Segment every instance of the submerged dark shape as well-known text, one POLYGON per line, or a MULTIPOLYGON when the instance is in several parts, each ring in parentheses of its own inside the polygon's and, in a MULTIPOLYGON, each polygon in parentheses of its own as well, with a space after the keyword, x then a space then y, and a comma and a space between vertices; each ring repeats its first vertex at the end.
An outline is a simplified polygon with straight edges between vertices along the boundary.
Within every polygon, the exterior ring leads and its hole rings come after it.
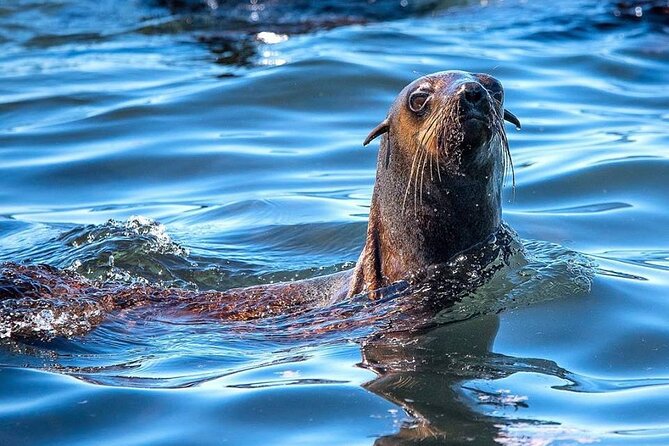
POLYGON ((410 16, 423 15, 461 2, 438 0, 409 0, 402 2, 398 0, 355 0, 351 1, 335 0, 314 1, 304 0, 293 1, 267 0, 250 1, 230 0, 156 0, 157 4, 166 8, 175 16, 175 21, 160 26, 168 30, 177 30, 193 33, 196 39, 207 46, 216 57, 216 62, 221 64, 243 66, 254 65, 258 42, 264 42, 263 37, 270 33, 283 36, 309 33, 343 26, 400 19, 410 16))
MULTIPOLYGON (((158 304, 176 314, 193 314, 233 321, 252 320, 328 307, 364 294, 366 302, 383 297, 382 290, 399 283, 414 285, 428 282, 440 286, 444 267, 455 270, 454 258, 477 259, 471 265, 480 272, 497 257, 509 238, 501 219, 501 193, 504 174, 511 161, 504 126, 504 94, 501 82, 488 75, 448 70, 419 78, 400 92, 382 125, 372 132, 372 136, 383 134, 365 244, 355 269, 306 280, 240 288, 223 291, 197 291, 144 284, 95 283, 73 273, 45 266, 4 265, 0 274, 0 330, 4 336, 56 335, 70 336, 84 333, 101 322, 110 311, 158 304), (496 241, 494 255, 485 255, 492 239, 496 241)), ((439 311, 446 303, 415 299, 411 303, 420 314, 439 311)), ((412 313, 406 307, 403 316, 412 313)))
POLYGON ((650 18, 665 20, 664 24, 668 23, 666 21, 669 17, 669 3, 665 0, 633 0, 629 1, 619 1, 615 3, 614 16, 634 20, 640 20, 650 18))
POLYGON ((207 14, 231 22, 245 22, 269 25, 275 25, 303 23, 311 23, 316 26, 320 23, 324 23, 350 20, 363 21, 380 21, 397 19, 412 14, 423 14, 458 2, 439 0, 408 0, 404 2, 393 0, 323 0, 319 1, 303 0, 286 1, 282 0, 255 0, 251 1, 231 0, 157 0, 158 4, 168 8, 171 12, 181 14, 207 14))

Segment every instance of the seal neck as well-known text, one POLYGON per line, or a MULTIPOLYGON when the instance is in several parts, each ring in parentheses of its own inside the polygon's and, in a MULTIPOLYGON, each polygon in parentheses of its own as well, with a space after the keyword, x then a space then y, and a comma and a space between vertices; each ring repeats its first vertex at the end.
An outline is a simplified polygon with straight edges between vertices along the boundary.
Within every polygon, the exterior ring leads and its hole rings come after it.
MULTIPOLYGON (((441 172, 441 179, 427 168, 416 181, 415 173, 411 176, 411 156, 397 147, 392 147, 392 161, 386 166, 385 162, 390 143, 384 136, 379 153, 377 173, 371 206, 366 242, 357 265, 350 295, 378 289, 423 270, 432 265, 447 262, 457 254, 485 240, 498 229, 501 223, 501 197, 502 173, 501 156, 489 156, 489 160, 464 174, 441 172)), ((477 150, 491 150, 489 146, 477 150)))

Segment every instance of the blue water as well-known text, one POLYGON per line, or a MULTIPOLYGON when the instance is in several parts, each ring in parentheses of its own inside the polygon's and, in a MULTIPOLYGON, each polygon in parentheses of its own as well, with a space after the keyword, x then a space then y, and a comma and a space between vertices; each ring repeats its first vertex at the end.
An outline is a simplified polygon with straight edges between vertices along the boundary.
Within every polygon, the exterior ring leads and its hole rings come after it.
POLYGON ((3 339, 0 348, 0 444, 108 445, 255 444, 289 445, 526 444, 669 444, 669 205, 669 19, 648 5, 620 9, 615 2, 579 0, 552 3, 515 1, 437 2, 387 15, 294 27, 272 17, 232 23, 219 13, 175 14, 151 1, 9 0, 0 4, 0 261, 45 263, 96 278, 217 289, 319 275, 352 266, 363 243, 375 169, 376 147, 361 148, 362 139, 383 117, 399 89, 418 76, 447 68, 491 73, 505 84, 506 106, 522 120, 523 131, 508 130, 517 186, 505 192, 504 217, 525 242, 530 264, 482 288, 442 316, 443 324, 427 333, 377 339, 371 327, 317 333, 305 320, 226 324, 126 312, 115 314, 86 336, 45 341, 3 339))

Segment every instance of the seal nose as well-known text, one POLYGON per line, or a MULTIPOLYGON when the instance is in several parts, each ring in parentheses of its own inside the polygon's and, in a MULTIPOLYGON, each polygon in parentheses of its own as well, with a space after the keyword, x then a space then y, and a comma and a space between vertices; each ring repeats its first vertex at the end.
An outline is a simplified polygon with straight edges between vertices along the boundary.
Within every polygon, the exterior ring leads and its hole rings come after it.
POLYGON ((464 85, 464 89, 463 94, 465 101, 474 107, 478 106, 483 100, 485 96, 484 94, 483 87, 479 83, 475 82, 469 82, 464 85))

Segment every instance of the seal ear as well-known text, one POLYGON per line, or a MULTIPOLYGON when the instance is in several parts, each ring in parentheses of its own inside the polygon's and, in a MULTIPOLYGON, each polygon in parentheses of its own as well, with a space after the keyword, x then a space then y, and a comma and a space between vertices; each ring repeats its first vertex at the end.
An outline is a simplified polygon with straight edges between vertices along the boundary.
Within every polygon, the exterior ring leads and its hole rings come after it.
POLYGON ((372 130, 364 141, 362 146, 367 146, 370 142, 379 136, 389 131, 389 122, 387 117, 372 130))
POLYGON ((504 120, 505 120, 513 124, 519 129, 521 128, 521 124, 519 120, 514 114, 509 111, 505 109, 504 110, 504 120))

